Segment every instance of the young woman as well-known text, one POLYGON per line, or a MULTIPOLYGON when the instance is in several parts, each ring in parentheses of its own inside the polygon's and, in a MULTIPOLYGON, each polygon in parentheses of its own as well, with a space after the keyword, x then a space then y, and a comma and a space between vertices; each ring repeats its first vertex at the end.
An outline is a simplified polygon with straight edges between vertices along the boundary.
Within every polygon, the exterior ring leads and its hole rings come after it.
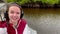
POLYGON ((0 33, 3 34, 30 34, 29 28, 28 25, 27 25, 25 20, 23 18, 22 20, 23 14, 23 13, 22 9, 20 5, 16 3, 11 3, 7 5, 7 10, 5 14, 4 15, 5 19, 6 17, 6 21, 1 21, 0 24, 0 33))

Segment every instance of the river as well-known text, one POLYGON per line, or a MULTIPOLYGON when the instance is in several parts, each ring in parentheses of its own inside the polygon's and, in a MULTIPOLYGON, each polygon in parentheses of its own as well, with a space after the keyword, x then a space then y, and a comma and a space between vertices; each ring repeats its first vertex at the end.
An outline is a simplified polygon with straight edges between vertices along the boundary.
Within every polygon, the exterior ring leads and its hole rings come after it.
POLYGON ((35 8, 23 8, 24 13, 24 17, 22 18, 26 19, 26 20, 28 24, 30 28, 31 26, 31 28, 36 30, 38 34, 60 34, 60 9, 59 8, 57 9, 49 8, 45 9, 35 8))

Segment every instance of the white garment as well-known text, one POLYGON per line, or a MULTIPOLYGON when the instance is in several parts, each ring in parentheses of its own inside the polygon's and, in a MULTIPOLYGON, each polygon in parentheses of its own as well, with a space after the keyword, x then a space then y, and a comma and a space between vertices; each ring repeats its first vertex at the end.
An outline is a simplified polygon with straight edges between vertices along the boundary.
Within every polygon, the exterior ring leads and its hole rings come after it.
POLYGON ((37 34, 37 31, 32 29, 30 27, 29 28, 27 24, 24 30, 23 34, 37 34))
POLYGON ((7 28, 0 28, 0 34, 7 34, 7 28))
MULTIPOLYGON (((23 34, 37 34, 37 31, 34 30, 28 27, 28 25, 26 25, 24 30, 23 34)), ((7 28, 0 28, 0 34, 7 34, 7 28)))

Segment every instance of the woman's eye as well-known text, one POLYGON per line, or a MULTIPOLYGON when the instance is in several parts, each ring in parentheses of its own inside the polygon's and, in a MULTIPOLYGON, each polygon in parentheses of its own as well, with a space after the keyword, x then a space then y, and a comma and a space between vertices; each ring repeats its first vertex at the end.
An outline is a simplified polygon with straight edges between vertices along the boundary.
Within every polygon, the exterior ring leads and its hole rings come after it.
POLYGON ((10 13, 13 14, 15 12, 11 11, 10 13))
POLYGON ((17 14, 20 14, 18 11, 17 14))

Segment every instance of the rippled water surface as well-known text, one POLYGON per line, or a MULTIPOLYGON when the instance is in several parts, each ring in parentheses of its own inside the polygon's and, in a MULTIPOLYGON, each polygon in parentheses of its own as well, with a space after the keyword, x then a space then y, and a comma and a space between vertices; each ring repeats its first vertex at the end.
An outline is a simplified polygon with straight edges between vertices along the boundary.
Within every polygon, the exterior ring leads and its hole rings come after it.
POLYGON ((46 9, 34 8, 23 8, 24 12, 24 17, 26 20, 29 26, 34 29, 37 30, 38 34, 60 34, 60 9, 55 9, 49 8, 51 9, 46 9))

